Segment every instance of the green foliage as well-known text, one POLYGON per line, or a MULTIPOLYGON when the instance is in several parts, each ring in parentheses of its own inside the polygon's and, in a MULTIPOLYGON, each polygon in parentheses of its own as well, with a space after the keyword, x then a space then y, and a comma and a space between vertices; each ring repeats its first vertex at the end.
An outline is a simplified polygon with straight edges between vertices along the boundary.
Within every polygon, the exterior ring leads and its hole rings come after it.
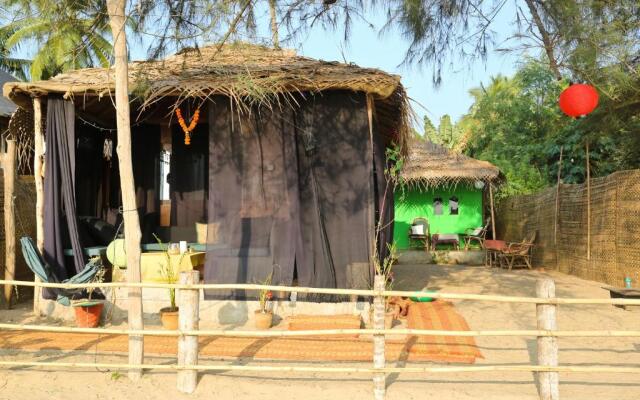
POLYGON ((45 79, 62 72, 83 67, 100 66, 106 67, 110 64, 112 48, 108 35, 108 21, 105 2, 100 0, 65 0, 61 1, 39 0, 35 1, 11 0, 2 3, 14 13, 14 20, 0 28, 0 38, 5 37, 4 50, 8 54, 27 44, 35 43, 38 49, 30 63, 30 75, 32 80, 45 79))
POLYGON ((597 113, 576 121, 562 114, 557 104, 558 95, 567 86, 567 82, 559 82, 545 65, 534 61, 529 61, 521 67, 513 78, 495 77, 487 87, 476 88, 470 91, 475 100, 468 114, 463 117, 458 126, 466 138, 464 152, 473 157, 490 161, 499 167, 507 177, 507 184, 502 191, 502 195, 529 193, 556 183, 558 163, 561 147, 563 151, 563 161, 561 177, 565 183, 579 183, 585 181, 586 171, 585 143, 590 142, 590 163, 593 176, 605 175, 619 169, 627 168, 632 165, 624 160, 632 159, 627 153, 638 150, 626 145, 619 128, 612 125, 605 129, 597 113))

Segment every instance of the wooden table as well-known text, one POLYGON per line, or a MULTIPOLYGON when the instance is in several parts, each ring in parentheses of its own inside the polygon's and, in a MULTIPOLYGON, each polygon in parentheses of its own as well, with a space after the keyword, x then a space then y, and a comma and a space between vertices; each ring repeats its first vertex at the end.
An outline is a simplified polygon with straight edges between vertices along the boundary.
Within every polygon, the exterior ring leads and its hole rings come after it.
POLYGON ((485 261, 485 266, 493 267, 495 262, 497 262, 497 258, 498 254, 504 250, 507 246, 506 241, 502 240, 484 240, 484 247, 486 252, 485 261))
MULTIPOLYGON (((141 268, 141 278, 142 282, 165 282, 166 280, 162 271, 167 267, 167 255, 163 252, 146 252, 141 254, 140 264, 141 268)), ((201 270, 205 262, 205 252, 188 252, 181 255, 169 255, 176 279, 180 272, 190 271, 196 269, 201 270)), ((122 281, 126 280, 126 269, 114 268, 113 277, 113 281, 122 281)))
MULTIPOLYGON (((609 286, 605 286, 604 289, 608 290, 610 294, 610 298, 640 299, 640 289, 636 288, 618 288, 609 286)), ((640 306, 631 305, 616 305, 616 307, 620 307, 624 309, 628 309, 632 307, 635 309, 640 308, 640 306)))
POLYGON ((459 249, 459 236, 456 234, 434 234, 431 238, 431 246, 433 251, 437 250, 436 249, 437 245, 442 244, 449 244, 453 245, 454 249, 457 250, 459 249))

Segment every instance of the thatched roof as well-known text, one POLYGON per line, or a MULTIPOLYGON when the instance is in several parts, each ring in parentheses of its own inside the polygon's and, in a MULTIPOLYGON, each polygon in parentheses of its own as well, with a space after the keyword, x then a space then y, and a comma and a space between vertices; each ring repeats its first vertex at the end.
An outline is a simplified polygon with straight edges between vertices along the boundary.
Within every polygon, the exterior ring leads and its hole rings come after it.
POLYGON ((472 184, 477 181, 498 183, 505 178, 499 169, 489 162, 475 159, 462 154, 453 152, 446 148, 430 141, 413 139, 409 144, 409 153, 402 170, 401 175, 402 179, 406 184, 424 187, 433 187, 455 185, 462 183, 468 183, 472 184))
MULTIPOLYGON (((409 132, 409 107, 405 91, 400 82, 400 77, 376 69, 362 68, 352 64, 322 61, 296 55, 294 51, 274 49, 250 44, 230 44, 222 46, 213 45, 197 49, 186 49, 163 60, 130 62, 130 89, 139 99, 144 108, 165 97, 193 97, 206 98, 213 95, 226 95, 237 101, 240 106, 257 102, 263 103, 284 101, 295 105, 295 96, 300 93, 330 90, 347 90, 369 93, 375 98, 376 114, 382 122, 382 130, 394 130, 404 138, 409 132)), ((30 107, 32 97, 58 93, 66 96, 107 95, 114 90, 114 68, 87 68, 64 73, 45 81, 8 83, 4 85, 4 95, 23 107, 30 107)))

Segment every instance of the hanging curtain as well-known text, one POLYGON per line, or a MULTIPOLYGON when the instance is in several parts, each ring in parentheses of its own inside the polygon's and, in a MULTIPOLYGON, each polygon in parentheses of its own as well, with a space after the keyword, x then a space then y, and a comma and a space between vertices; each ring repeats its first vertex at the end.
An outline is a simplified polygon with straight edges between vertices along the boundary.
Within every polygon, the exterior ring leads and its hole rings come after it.
MULTIPOLYGON (((366 288, 371 284, 370 248, 373 232, 369 215, 377 201, 374 182, 373 151, 370 141, 365 95, 356 93, 335 91, 300 99, 298 108, 254 109, 250 116, 241 116, 229 106, 228 99, 216 98, 209 108, 210 136, 207 263, 205 269, 205 281, 213 283, 253 283, 262 281, 271 274, 274 284, 290 285, 296 273, 299 286, 354 288, 366 288)), ((256 293, 207 291, 207 298, 255 298, 256 293)), ((308 296, 309 300, 334 300, 325 296, 308 296)))
MULTIPOLYGON (((75 197, 75 111, 73 102, 50 96, 47 103, 45 171, 44 193, 45 203, 44 236, 44 259, 55 270, 58 277, 66 278, 82 271, 86 265, 78 232, 75 197), (68 271, 65 266, 64 252, 67 237, 73 251, 73 270, 68 271)), ((55 295, 49 291, 43 289, 43 297, 50 299, 55 299, 55 295)))

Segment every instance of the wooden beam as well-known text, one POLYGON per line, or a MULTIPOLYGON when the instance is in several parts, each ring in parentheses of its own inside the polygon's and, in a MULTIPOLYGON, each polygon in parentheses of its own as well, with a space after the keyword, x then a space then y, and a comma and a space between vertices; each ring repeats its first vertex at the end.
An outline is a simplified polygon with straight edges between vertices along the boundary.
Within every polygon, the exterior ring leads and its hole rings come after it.
MULTIPOLYGON (((7 140, 7 145, 6 152, 2 158, 2 163, 4 183, 4 207, 3 205, 4 219, 5 251, 5 261, 4 280, 15 280, 15 240, 16 236, 15 225, 15 209, 14 205, 15 191, 16 161, 16 146, 14 140, 7 140)), ((7 308, 11 308, 11 303, 13 286, 9 284, 4 284, 4 299, 7 308)))
MULTIPOLYGON (((141 234, 138 215, 132 163, 130 109, 128 90, 128 56, 125 25, 126 19, 126 0, 107 0, 107 9, 114 43, 115 93, 117 120, 117 150, 119 162, 120 182, 122 196, 124 231, 126 242, 127 264, 127 281, 133 283, 141 283, 140 252, 140 246, 141 234)), ((143 329, 142 289, 138 288, 130 288, 128 292, 127 304, 128 320, 129 327, 136 329, 143 329)), ((143 336, 132 334, 129 338, 129 364, 143 364, 144 357, 143 336)), ((142 374, 142 368, 130 369, 128 375, 131 380, 136 381, 140 379, 142 374)))
POLYGON ((558 226, 559 214, 560 198, 559 200, 560 193, 561 173, 563 157, 563 146, 561 146, 558 167, 557 176, 556 199, 555 207, 554 222, 554 244, 557 245, 557 238, 558 226))
POLYGON ((489 182, 490 206, 491 217, 492 235, 492 239, 496 240, 495 216, 494 206, 493 187, 493 183, 489 182))
POLYGON ((586 178, 587 200, 587 260, 591 260, 591 195, 590 172, 590 167, 589 146, 589 142, 587 139, 586 146, 586 178))
MULTIPOLYGON (((42 121, 42 97, 37 97, 33 99, 34 125, 34 181, 36 193, 36 208, 35 212, 36 220, 36 247, 42 255, 44 251, 44 167, 44 133, 42 121)), ((33 305, 33 310, 36 315, 39 315, 39 304, 42 297, 42 287, 35 287, 33 305)), ((38 282, 39 278, 36 276, 34 281, 38 282)))

